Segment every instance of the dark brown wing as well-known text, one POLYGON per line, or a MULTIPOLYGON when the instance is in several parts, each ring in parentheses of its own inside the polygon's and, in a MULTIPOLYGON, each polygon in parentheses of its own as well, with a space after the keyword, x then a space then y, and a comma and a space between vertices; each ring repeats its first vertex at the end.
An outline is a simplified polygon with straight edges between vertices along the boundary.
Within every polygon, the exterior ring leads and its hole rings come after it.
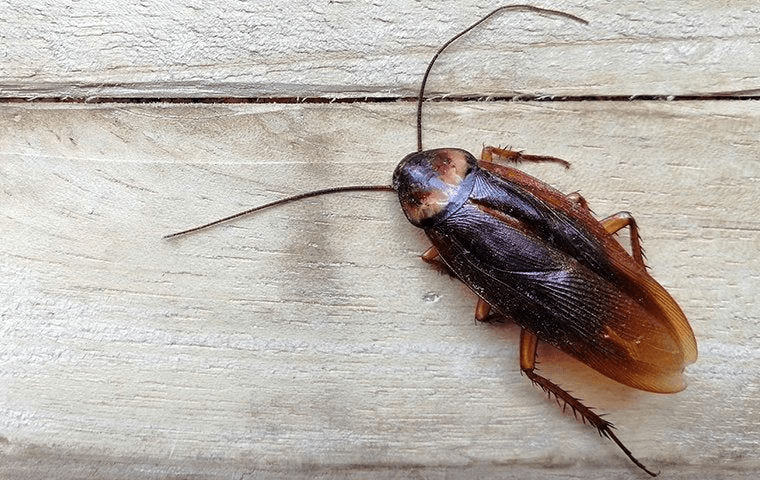
POLYGON ((512 317, 518 324, 609 377, 632 387, 655 392, 676 392, 685 387, 681 374, 685 365, 696 360, 696 342, 685 316, 672 298, 619 244, 585 209, 579 208, 559 192, 535 179, 516 170, 499 167, 508 173, 494 172, 508 181, 509 194, 499 190, 501 180, 484 178, 473 194, 473 199, 458 212, 426 232, 446 263, 466 284, 498 311, 512 317), (509 197, 509 206, 498 203, 509 197))
POLYGON ((644 265, 639 264, 632 258, 612 235, 607 232, 588 210, 571 201, 562 193, 537 179, 518 170, 494 164, 480 164, 497 177, 520 186, 554 211, 559 212, 587 230, 602 248, 615 274, 624 277, 630 285, 636 285, 646 299, 660 310, 664 326, 677 341, 684 355, 684 365, 694 363, 697 358, 697 346, 693 331, 681 309, 669 293, 649 275, 644 265))

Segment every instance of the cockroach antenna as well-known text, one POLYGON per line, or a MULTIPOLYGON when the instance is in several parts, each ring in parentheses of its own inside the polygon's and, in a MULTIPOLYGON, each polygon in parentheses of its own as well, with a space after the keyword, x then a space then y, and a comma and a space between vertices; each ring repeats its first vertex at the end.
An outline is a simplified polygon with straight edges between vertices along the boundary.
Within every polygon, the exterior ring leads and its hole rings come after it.
MULTIPOLYGON (((517 4, 499 7, 451 38, 439 48, 429 63, 423 77, 417 100, 417 152, 422 151, 422 105, 424 101, 424 93, 427 80, 434 64, 438 58, 449 45, 498 13, 510 10, 517 11, 524 11, 567 18, 585 24, 589 24, 585 20, 565 12, 526 5, 517 4)), ((165 239, 173 238, 196 232, 226 222, 269 208, 309 198, 336 193, 367 191, 395 191, 391 185, 356 185, 352 186, 335 187, 303 193, 258 206, 208 223, 164 236, 165 239)))
POLYGON ((460 32, 443 44, 437 51, 429 63, 422 80, 417 102, 417 151, 423 151, 422 140, 422 129, 421 125, 422 117, 422 108, 424 101, 424 92, 428 77, 437 58, 454 42, 472 30, 492 17, 502 12, 509 11, 524 11, 566 18, 587 25, 587 21, 581 18, 568 13, 556 10, 545 9, 529 5, 516 4, 499 7, 477 21, 464 30, 460 32))
POLYGON ((192 233, 256 212, 272 207, 296 201, 318 196, 329 194, 345 192, 366 191, 395 191, 391 186, 383 185, 369 186, 358 185, 354 186, 336 187, 308 192, 292 196, 255 207, 249 209, 202 225, 164 236, 165 239, 172 238, 183 235, 192 233))

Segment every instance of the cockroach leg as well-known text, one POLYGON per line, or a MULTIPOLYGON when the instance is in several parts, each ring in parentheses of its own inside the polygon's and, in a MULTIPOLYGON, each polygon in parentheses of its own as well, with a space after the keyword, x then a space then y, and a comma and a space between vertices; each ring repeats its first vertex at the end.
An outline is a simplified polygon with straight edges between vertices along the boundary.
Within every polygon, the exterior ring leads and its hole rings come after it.
POLYGON ((425 262, 432 266, 435 270, 442 274, 446 274, 453 278, 457 278, 456 276, 446 264, 436 258, 440 255, 437 250, 433 245, 421 255, 421 259, 425 262))
POLYGON ((532 372, 535 367, 536 349, 537 351, 538 337, 524 329, 522 329, 520 335, 520 369, 527 374, 528 371, 532 372))
POLYGON ((492 324, 501 324, 507 322, 508 318, 497 312, 492 311, 491 306, 484 299, 479 298, 475 308, 475 312, 474 317, 477 322, 492 324))
POLYGON ((481 162, 493 163, 494 157, 498 159, 515 163, 526 162, 535 162, 533 163, 547 162, 558 163, 562 165, 566 168, 570 168, 570 163, 564 160, 555 157, 547 156, 541 156, 525 154, 521 152, 491 146, 487 146, 482 149, 481 156, 481 162))
POLYGON ((549 397, 553 396, 565 412, 566 407, 570 406, 577 420, 579 415, 582 423, 588 423, 597 429, 600 435, 606 437, 616 443, 632 462, 651 476, 657 476, 636 459, 623 443, 617 438, 613 431, 614 426, 570 394, 559 386, 535 372, 536 354, 538 340, 537 336, 523 329, 520 338, 520 369, 533 383, 541 388, 549 397))
POLYGON ((426 262, 429 263, 435 262, 438 260, 434 260, 439 256, 439 253, 435 246, 431 246, 421 255, 421 259, 426 262))
MULTIPOLYGON (((443 273, 446 273, 455 278, 455 276, 446 264, 439 260, 437 258, 439 254, 437 250, 433 245, 421 255, 421 259, 432 266, 437 270, 443 273)), ((496 317, 496 316, 490 314, 491 306, 484 300, 479 297, 475 309, 475 321, 491 323, 496 317)))
POLYGON ((476 320, 480 322, 490 322, 490 314, 491 306, 484 300, 479 297, 475 309, 475 313, 474 315, 476 320))
POLYGON ((591 212, 588 203, 582 195, 578 192, 574 192, 567 195, 567 198, 579 208, 587 212, 591 212))
POLYGON ((645 258, 636 221, 630 213, 624 211, 608 216, 600 222, 608 233, 613 234, 626 227, 629 227, 630 232, 631 250, 634 260, 642 266, 646 266, 645 262, 645 258))

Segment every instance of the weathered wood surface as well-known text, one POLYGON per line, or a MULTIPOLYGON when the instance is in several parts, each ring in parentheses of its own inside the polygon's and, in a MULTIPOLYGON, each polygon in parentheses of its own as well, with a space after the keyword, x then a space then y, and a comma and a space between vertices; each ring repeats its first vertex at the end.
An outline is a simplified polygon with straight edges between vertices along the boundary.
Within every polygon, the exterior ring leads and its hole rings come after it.
MULTIPOLYGON (((347 194, 290 205, 186 238, 162 241, 165 234, 296 192, 341 184, 386 183, 399 158, 414 149, 413 104, 253 105, 135 105, 5 104, 0 112, 0 478, 312 478, 316 477, 643 478, 613 445, 560 411, 518 373, 516 328, 478 325, 471 320, 475 297, 460 284, 430 270, 418 257, 428 243, 403 217, 392 194, 347 194)), ((568 193, 580 189, 599 216, 629 209, 639 220, 652 273, 678 300, 695 328, 701 357, 687 372, 689 389, 672 396, 652 395, 619 386, 550 348, 540 349, 541 370, 608 415, 636 456, 667 478, 754 478, 760 467, 760 320, 755 302, 760 286, 759 104, 755 101, 601 102, 431 104, 426 107, 426 146, 459 146, 476 152, 485 144, 501 144, 568 159, 572 170, 536 165, 527 170, 568 193)), ((494 7, 465 2, 367 4, 295 2, 134 3, 85 1, 61 7, 55 2, 0 3, 0 97, 148 97, 413 95, 430 54, 452 33, 494 7)), ((540 6, 568 10, 593 22, 590 27, 528 15, 501 16, 442 59, 430 86, 432 92, 657 95, 756 91, 759 54, 756 7, 712 2, 680 3, 675 13, 666 2, 559 2, 540 6)))
MULTIPOLYGON (((93 97, 326 96, 343 97, 413 95, 430 56, 449 37, 499 4, 472 1, 418 2, 395 0, 384 2, 243 1, 229 0, 202 3, 191 0, 149 2, 102 0, 72 2, 0 0, 0 75, 2 96, 37 97, 93 97)), ((479 33, 462 40, 440 64, 430 86, 430 93, 452 93, 580 95, 670 95, 741 92, 758 94, 758 77, 760 6, 754 3, 717 1, 671 2, 640 0, 627 2, 587 1, 540 2, 538 6, 564 10, 589 20, 588 27, 562 19, 538 17, 534 14, 512 13, 490 21, 479 33)))
MULTIPOLYGON (((193 106, 4 106, 0 118, 2 318, 2 448, 5 474, 44 471, 49 460, 57 469, 104 468, 103 477, 131 476, 144 466, 146 478, 176 474, 232 478, 246 472, 308 476, 313 474, 392 477, 407 469, 429 475, 509 475, 514 466, 522 477, 577 474, 597 478, 639 475, 615 447, 562 413, 518 373, 516 328, 479 326, 471 320, 475 297, 460 284, 430 270, 417 256, 428 246, 422 234, 406 222, 391 194, 347 194, 284 207, 186 238, 168 241, 160 236, 256 204, 312 188, 351 183, 385 183, 399 158, 414 147, 411 103, 374 105, 193 106)), ((675 295, 693 324, 700 346, 700 360, 688 370, 689 389, 674 396, 653 395, 622 387, 548 348, 541 350, 542 370, 610 416, 622 437, 642 460, 673 478, 744 475, 757 468, 760 411, 756 293, 760 287, 757 132, 760 121, 757 102, 562 103, 431 105, 429 146, 454 145, 476 150, 483 144, 503 143, 572 160, 569 172, 549 166, 530 169, 566 192, 580 189, 600 216, 626 208, 639 220, 652 273, 675 295)))

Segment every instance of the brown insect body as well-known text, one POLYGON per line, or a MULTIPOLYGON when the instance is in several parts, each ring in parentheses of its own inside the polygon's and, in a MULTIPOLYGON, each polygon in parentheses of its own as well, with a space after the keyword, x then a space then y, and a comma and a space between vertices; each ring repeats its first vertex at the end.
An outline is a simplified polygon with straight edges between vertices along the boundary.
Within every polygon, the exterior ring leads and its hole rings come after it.
POLYGON ((696 360, 696 342, 687 320, 674 300, 647 272, 642 260, 634 260, 580 201, 574 202, 557 190, 518 170, 477 160, 466 151, 455 149, 438 149, 414 153, 402 160, 394 174, 394 187, 398 192, 402 208, 412 223, 423 229, 446 266, 492 308, 544 341, 562 350, 616 381, 643 390, 665 393, 678 392, 686 386, 681 377, 684 366, 696 360))
POLYGON ((530 380, 568 406, 603 435, 613 440, 637 466, 652 476, 656 476, 638 461, 614 434, 611 424, 557 385, 535 372, 536 342, 547 342, 614 380, 637 389, 669 394, 686 388, 681 375, 685 366, 696 361, 697 347, 692 329, 675 300, 646 271, 636 223, 631 215, 624 211, 599 221, 593 217, 584 199, 579 194, 565 195, 550 186, 518 170, 493 163, 494 156, 510 162, 552 162, 570 166, 563 160, 486 146, 479 161, 464 150, 449 148, 422 151, 421 116, 426 79, 437 57, 451 43, 496 13, 509 9, 529 11, 558 16, 587 24, 580 18, 562 12, 523 5, 512 5, 498 8, 446 42, 433 57, 424 76, 418 99, 417 122, 418 150, 401 160, 393 175, 393 185, 339 187, 309 192, 279 200, 194 228, 166 236, 177 237, 263 209, 314 196, 349 191, 397 191, 403 212, 412 224, 423 229, 433 245, 421 258, 446 269, 469 287, 479 298, 474 314, 479 321, 494 321, 490 308, 521 326, 520 368, 530 380), (612 234, 625 227, 630 229, 631 255, 619 244, 612 234))

